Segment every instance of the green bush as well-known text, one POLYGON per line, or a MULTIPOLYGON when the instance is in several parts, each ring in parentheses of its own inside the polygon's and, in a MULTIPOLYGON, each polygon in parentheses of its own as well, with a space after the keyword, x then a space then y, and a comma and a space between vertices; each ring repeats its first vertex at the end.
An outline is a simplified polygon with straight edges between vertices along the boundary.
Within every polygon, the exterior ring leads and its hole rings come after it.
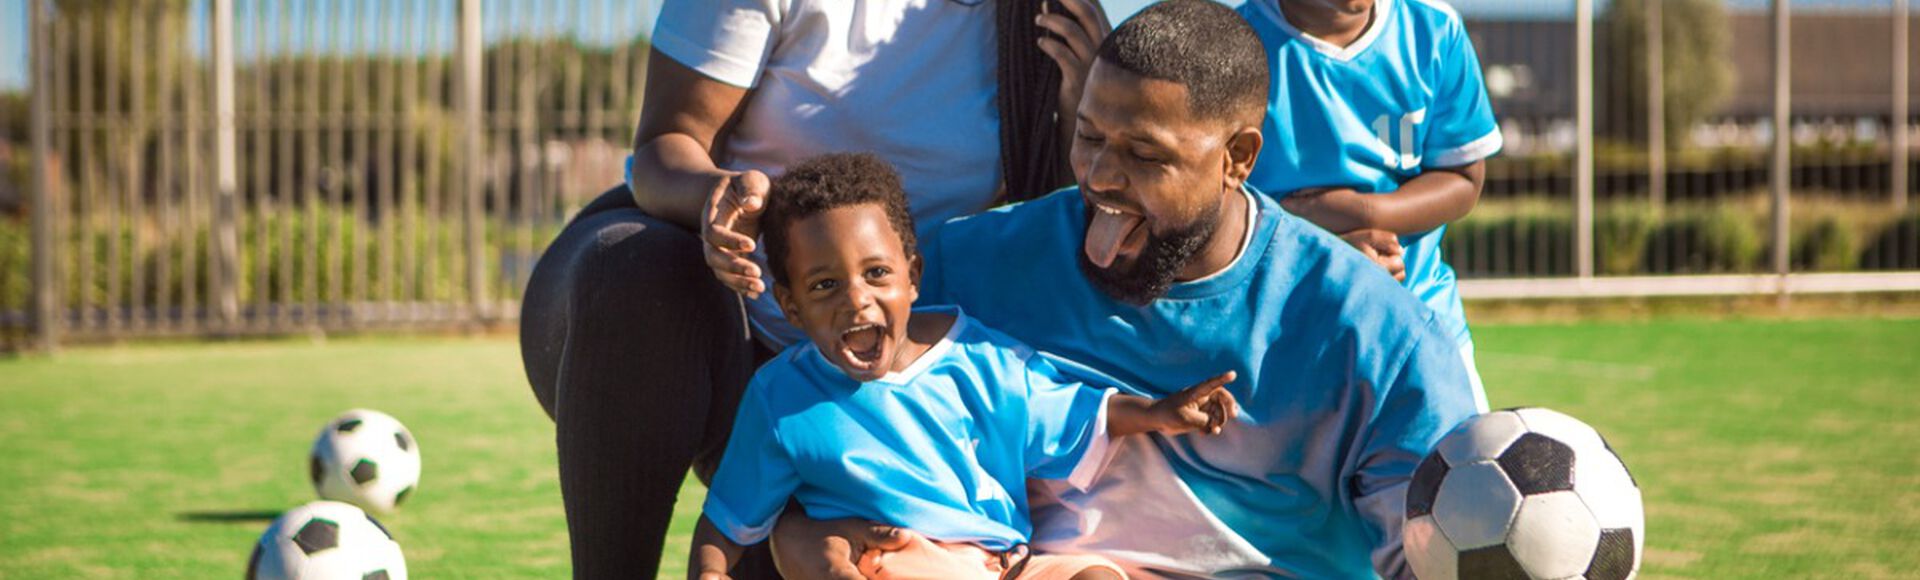
POLYGON ((1827 217, 1793 233, 1792 247, 1790 257, 1794 271, 1840 271, 1852 269, 1856 264, 1855 235, 1835 218, 1827 217))
POLYGON ((1651 209, 1642 207, 1617 207, 1601 211, 1595 216, 1594 229, 1596 261, 1595 266, 1598 273, 1608 275, 1624 275, 1641 273, 1645 266, 1643 261, 1649 241, 1659 224, 1659 218, 1651 209))
POLYGON ((1571 216, 1549 213, 1522 213, 1508 216, 1478 217, 1470 216, 1449 226, 1448 232, 1443 241, 1443 253, 1458 275, 1465 277, 1514 277, 1567 275, 1573 272, 1572 254, 1573 228, 1571 216))
POLYGON ((28 308, 31 260, 29 222, 0 216, 0 311, 21 310, 28 308))
POLYGON ((1909 270, 1920 269, 1920 211, 1893 221, 1872 238, 1860 255, 1859 267, 1867 270, 1909 270))
POLYGON ((1657 273, 1710 273, 1747 272, 1756 267, 1763 248, 1762 238, 1754 218, 1729 205, 1722 205, 1700 212, 1675 215, 1657 228, 1649 242, 1646 261, 1649 271, 1657 273))

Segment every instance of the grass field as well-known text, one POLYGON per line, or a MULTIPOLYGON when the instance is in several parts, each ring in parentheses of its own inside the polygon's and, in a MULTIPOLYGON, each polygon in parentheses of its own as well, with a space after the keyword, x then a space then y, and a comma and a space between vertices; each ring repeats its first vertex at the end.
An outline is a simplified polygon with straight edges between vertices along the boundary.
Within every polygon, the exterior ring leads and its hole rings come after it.
MULTIPOLYGON (((305 477, 305 452, 321 422, 348 407, 377 407, 406 421, 420 440, 426 466, 421 487, 402 512, 383 519, 405 547, 412 574, 420 578, 560 577, 569 567, 549 423, 525 387, 514 344, 508 339, 381 339, 71 349, 54 359, 0 359, 0 477, 9 487, 0 503, 0 577, 204 578, 240 576, 252 542, 275 512, 312 499, 305 477)), ((1644 486, 1650 529, 1645 577, 1911 577, 1920 572, 1920 401, 1920 320, 1809 320, 1805 321, 1681 321, 1478 326, 1479 361, 1496 406, 1547 405, 1584 418, 1607 434, 1644 486)), ((683 517, 664 574, 677 576, 689 527, 683 517)), ((701 491, 695 485, 684 491, 679 513, 693 515, 701 491)))

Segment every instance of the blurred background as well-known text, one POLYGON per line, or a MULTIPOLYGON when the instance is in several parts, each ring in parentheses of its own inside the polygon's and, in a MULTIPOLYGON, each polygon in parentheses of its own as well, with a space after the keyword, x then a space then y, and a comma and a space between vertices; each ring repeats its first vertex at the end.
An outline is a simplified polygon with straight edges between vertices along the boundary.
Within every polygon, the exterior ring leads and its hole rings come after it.
MULTIPOLYGON (((57 356, 0 356, 0 437, 9 453, 0 477, 29 484, 0 505, 0 576, 187 577, 240 573, 251 541, 278 511, 312 498, 303 477, 311 431, 347 407, 381 408, 409 424, 427 463, 418 500, 388 521, 419 577, 564 576, 568 560, 548 421, 528 394, 512 335, 521 289, 543 246, 585 201, 617 183, 640 106, 655 0, 0 0, 0 352, 60 352, 57 356)), ((1447 233, 1445 254, 1459 272, 1493 406, 1548 405, 1583 418, 1609 436, 1645 488, 1649 518, 1647 577, 1911 577, 1920 560, 1920 459, 1912 384, 1920 371, 1920 210, 1916 201, 1913 12, 1900 0, 1453 0, 1474 41, 1507 147, 1490 161, 1481 204, 1447 233)), ((678 574, 701 487, 688 485, 663 575, 678 574)), ((1148 1, 1105 0, 1115 23, 1148 1)))

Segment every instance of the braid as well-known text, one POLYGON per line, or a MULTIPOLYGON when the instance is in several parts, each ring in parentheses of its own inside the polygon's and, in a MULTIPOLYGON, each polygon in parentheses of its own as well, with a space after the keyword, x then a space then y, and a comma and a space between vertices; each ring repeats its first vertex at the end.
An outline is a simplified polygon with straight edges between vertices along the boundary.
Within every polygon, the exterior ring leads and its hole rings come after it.
POLYGON ((1056 123, 1061 75, 1056 64, 1035 43, 1046 31, 1034 23, 1034 17, 1040 13, 1042 3, 1054 0, 995 0, 998 68, 998 91, 996 103, 1000 116, 1001 160, 1007 202, 1017 202, 1035 198, 1072 183, 1073 179, 1065 163, 1065 144, 1061 143, 1056 123))

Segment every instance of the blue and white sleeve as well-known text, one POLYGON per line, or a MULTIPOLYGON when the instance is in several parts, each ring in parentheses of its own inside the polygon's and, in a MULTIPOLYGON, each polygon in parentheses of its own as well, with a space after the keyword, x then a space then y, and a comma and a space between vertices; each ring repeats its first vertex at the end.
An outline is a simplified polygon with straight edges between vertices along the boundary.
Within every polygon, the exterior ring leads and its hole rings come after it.
POLYGON ((799 479, 789 455, 779 443, 763 397, 758 393, 763 386, 757 377, 743 398, 730 438, 719 467, 714 475, 703 506, 704 515, 730 540, 743 546, 755 544, 767 538, 790 498, 799 487, 799 479))
POLYGON ((1047 354, 1037 352, 1026 358, 1024 365, 1028 416, 1027 440, 1025 458, 1028 477, 1038 479, 1063 480, 1082 491, 1090 487, 1106 455, 1109 442, 1107 430, 1107 399, 1118 391, 1112 388, 1094 387, 1069 370, 1079 366, 1047 354))
POLYGON ((1372 560, 1377 572, 1387 578, 1410 577, 1401 548, 1401 530, 1405 515, 1405 498, 1415 467, 1448 431, 1476 413, 1476 405, 1465 366, 1452 342, 1430 324, 1420 340, 1416 341, 1396 373, 1380 382, 1388 387, 1378 395, 1377 408, 1364 429, 1360 453, 1348 467, 1353 508, 1362 516, 1373 540, 1372 560))
POLYGON ((741 88, 752 88, 778 42, 781 20, 789 0, 700 0, 666 2, 659 13, 652 40, 654 50, 712 79, 741 88))
POLYGON ((1467 165, 1493 155, 1503 147, 1503 139, 1491 107, 1477 54, 1463 25, 1456 19, 1450 19, 1438 42, 1435 67, 1436 74, 1435 93, 1427 120, 1429 129, 1423 145, 1422 165, 1427 168, 1443 168, 1467 165))

